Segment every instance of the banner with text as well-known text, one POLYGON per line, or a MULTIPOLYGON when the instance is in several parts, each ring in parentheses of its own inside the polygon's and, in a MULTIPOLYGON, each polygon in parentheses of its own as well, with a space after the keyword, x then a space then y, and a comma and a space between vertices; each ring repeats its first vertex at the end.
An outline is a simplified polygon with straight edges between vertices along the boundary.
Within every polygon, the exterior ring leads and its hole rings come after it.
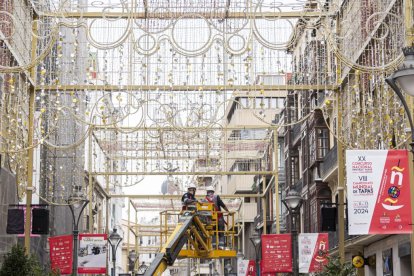
POLYGON ((89 274, 105 274, 106 272, 107 245, 107 234, 80 234, 79 237, 78 265, 78 273, 89 274))
POLYGON ((262 242, 262 263, 261 265, 262 269, 262 273, 289 272, 292 272, 292 261, 291 238, 291 234, 268 234, 261 236, 262 242))
POLYGON ((238 265, 237 276, 256 276, 257 272, 256 271, 256 264, 254 260, 238 260, 238 265))
POLYGON ((410 233, 412 229, 410 191, 409 166, 408 150, 347 150, 346 155, 347 189, 348 201, 349 235, 374 234, 393 234, 410 233))
POLYGON ((322 271, 323 267, 328 263, 327 255, 329 248, 328 237, 328 233, 302 233, 298 235, 299 258, 299 273, 306 273, 317 272, 322 271))
POLYGON ((72 274, 73 254, 73 235, 65 235, 63 236, 59 236, 49 237, 50 256, 51 268, 52 271, 58 271, 62 274, 72 274))

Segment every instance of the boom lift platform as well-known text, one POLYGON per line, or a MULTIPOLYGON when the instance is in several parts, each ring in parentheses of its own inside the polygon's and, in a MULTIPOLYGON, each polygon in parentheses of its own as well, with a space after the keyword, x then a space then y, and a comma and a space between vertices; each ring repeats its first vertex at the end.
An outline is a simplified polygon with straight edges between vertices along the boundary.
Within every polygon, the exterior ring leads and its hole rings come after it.
POLYGON ((225 248, 219 248, 219 234, 221 234, 218 230, 218 220, 219 212, 215 211, 213 204, 208 202, 202 203, 198 202, 195 206, 189 206, 188 210, 183 211, 179 214, 175 214, 168 211, 161 212, 161 225, 163 220, 167 224, 168 220, 171 220, 172 216, 179 215, 178 223, 172 233, 166 231, 161 233, 161 241, 163 241, 163 234, 169 235, 164 245, 144 274, 146 276, 160 276, 169 266, 173 265, 177 258, 199 258, 206 259, 229 258, 236 257, 236 251, 234 247, 234 215, 231 213, 222 213, 227 223, 227 230, 221 232, 226 238, 225 248), (182 248, 186 245, 185 249, 182 248))

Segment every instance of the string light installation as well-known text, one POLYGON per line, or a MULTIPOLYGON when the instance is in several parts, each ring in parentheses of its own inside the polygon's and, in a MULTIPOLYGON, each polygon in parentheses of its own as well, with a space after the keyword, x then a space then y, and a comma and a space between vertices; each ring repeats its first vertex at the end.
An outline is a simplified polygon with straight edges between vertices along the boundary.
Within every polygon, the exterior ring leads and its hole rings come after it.
MULTIPOLYGON (((173 176, 179 194, 189 182, 206 175, 215 178, 241 174, 262 175, 277 175, 277 169, 264 153, 274 146, 274 134, 287 125, 277 119, 284 108, 284 99, 288 93, 295 93, 297 101, 293 111, 298 113, 289 125, 301 124, 316 110, 322 110, 330 130, 346 148, 383 148, 403 143, 408 138, 404 132, 404 110, 384 81, 385 76, 402 62, 401 50, 405 31, 402 4, 393 5, 391 9, 381 1, 347 1, 269 1, 265 0, 207 1, 147 1, 125 0, 112 1, 31 0, 29 6, 22 1, 5 0, 0 3, 0 114, 1 154, 6 157, 7 165, 18 177, 19 198, 30 197, 32 192, 42 200, 55 205, 63 205, 70 194, 81 185, 91 203, 97 202, 93 192, 97 185, 103 188, 107 196, 102 202, 108 207, 109 197, 117 198, 123 189, 141 185, 146 178, 157 175, 173 176), (309 110, 301 110, 301 94, 305 91, 318 91, 325 96, 323 101, 316 101, 309 110), (229 115, 243 111, 251 120, 249 126, 243 122, 230 122, 229 115), (37 164, 40 185, 32 190, 32 164, 37 164), (339 108, 343 113, 342 126, 337 126, 334 119, 339 108), (334 93, 341 95, 341 103, 335 102, 334 93), (353 22, 356 15, 364 22, 353 22), (364 45, 362 54, 355 51, 364 45)), ((177 206, 177 201, 166 203, 164 199, 158 206, 177 206)), ((229 203, 239 204, 241 200, 235 197, 229 203)), ((149 197, 141 201, 163 200, 149 197)))

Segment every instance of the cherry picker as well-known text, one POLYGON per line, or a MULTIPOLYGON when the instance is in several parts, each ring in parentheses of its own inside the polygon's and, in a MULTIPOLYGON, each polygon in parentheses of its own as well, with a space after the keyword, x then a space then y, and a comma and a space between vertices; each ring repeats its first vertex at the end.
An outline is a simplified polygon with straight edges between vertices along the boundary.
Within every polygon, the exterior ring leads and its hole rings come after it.
MULTIPOLYGON (((180 213, 177 225, 171 234, 169 235, 160 251, 144 274, 146 276, 160 276, 169 266, 173 265, 177 258, 197 258, 206 259, 229 258, 236 257, 236 252, 234 248, 234 217, 232 213, 228 213, 224 214, 227 221, 227 230, 222 233, 218 232, 218 213, 211 202, 201 203, 197 202, 195 205, 180 213), (218 247, 219 234, 225 235, 227 241, 226 248, 222 248, 218 247)), ((165 217, 165 222, 173 214, 166 212, 160 214, 165 217)))

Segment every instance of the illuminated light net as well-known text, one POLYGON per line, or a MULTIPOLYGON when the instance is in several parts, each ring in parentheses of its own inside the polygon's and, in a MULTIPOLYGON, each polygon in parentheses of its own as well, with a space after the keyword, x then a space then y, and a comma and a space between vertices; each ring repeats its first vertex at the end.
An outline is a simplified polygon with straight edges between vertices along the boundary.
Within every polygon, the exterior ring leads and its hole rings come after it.
MULTIPOLYGON (((270 160, 264 159, 264 152, 272 145, 271 130, 283 124, 276 120, 284 105, 278 99, 285 97, 288 90, 300 93, 309 86, 331 96, 331 88, 342 83, 350 83, 340 88, 344 95, 343 107, 345 121, 343 131, 338 138, 351 148, 357 148, 362 139, 364 148, 375 148, 380 143, 389 144, 393 132, 399 142, 404 140, 402 110, 398 103, 384 105, 393 95, 384 87, 383 77, 401 61, 400 50, 404 35, 401 2, 382 1, 349 3, 340 9, 335 0, 327 5, 325 1, 286 1, 282 3, 266 1, 49 1, 32 1, 35 12, 20 1, 2 1, 1 30, 2 57, 0 63, 2 90, 16 95, 13 99, 2 93, 2 132, 1 150, 11 158, 10 168, 19 172, 21 186, 24 193, 26 163, 25 150, 31 147, 42 149, 44 162, 39 169, 47 188, 39 193, 50 202, 62 202, 72 190, 67 188, 84 182, 85 170, 95 174, 98 183, 106 183, 105 174, 111 175, 109 182, 115 194, 117 186, 131 186, 139 184, 146 174, 167 174, 171 168, 183 174, 182 184, 188 183, 197 168, 196 160, 205 160, 208 173, 230 173, 235 159, 254 172, 272 171, 270 160), (29 70, 36 69, 36 112, 34 145, 27 145, 29 70), (234 106, 234 112, 245 112, 251 116, 250 134, 243 133, 244 122, 229 122, 228 116, 234 106), (381 114, 379 125, 374 121, 374 114, 381 114), (18 50, 12 53, 7 50, 13 46, 18 50), (367 94, 374 86, 376 93, 367 94), (352 20, 356 14, 361 21, 352 20), (339 26, 334 22, 339 15, 339 26), (32 53, 32 43, 37 45, 32 53), (247 155, 240 160, 240 153, 247 155)), ((322 101, 319 106, 327 117, 333 117, 333 106, 322 101)), ((297 124, 307 119, 305 115, 290 124, 297 124)))

